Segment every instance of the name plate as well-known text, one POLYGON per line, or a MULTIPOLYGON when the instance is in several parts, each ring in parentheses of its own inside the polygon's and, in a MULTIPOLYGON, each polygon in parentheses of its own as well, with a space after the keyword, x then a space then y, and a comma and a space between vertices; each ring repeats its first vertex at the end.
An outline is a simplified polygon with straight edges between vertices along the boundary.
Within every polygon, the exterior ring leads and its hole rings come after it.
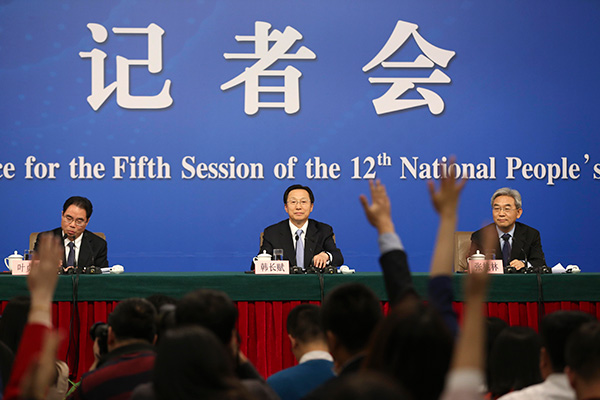
POLYGON ((13 275, 28 275, 30 271, 32 261, 30 260, 10 260, 9 262, 11 269, 12 276, 13 275))
POLYGON ((504 274, 503 261, 501 260, 469 260, 468 263, 469 273, 477 273, 485 271, 485 267, 487 266, 489 274, 504 274))
POLYGON ((289 274, 289 260, 285 260, 281 261, 254 261, 255 269, 255 274, 260 275, 260 274, 269 275, 285 275, 289 274))

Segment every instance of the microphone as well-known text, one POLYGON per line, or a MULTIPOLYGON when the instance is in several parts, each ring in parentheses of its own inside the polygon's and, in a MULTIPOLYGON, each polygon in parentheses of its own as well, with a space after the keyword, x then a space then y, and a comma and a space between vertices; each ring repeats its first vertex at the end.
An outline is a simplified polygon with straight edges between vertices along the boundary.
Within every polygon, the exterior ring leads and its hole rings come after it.
MULTIPOLYGON (((60 274, 73 274, 75 269, 75 266, 71 266, 67 265, 61 267, 60 274)), ((62 237, 63 247, 64 245, 64 241, 68 239, 71 240, 71 237, 69 236, 65 233, 62 237)), ((66 262, 66 257, 65 260, 66 262)), ((76 264, 76 259, 75 262, 76 264)))
POLYGON ((90 243, 87 239, 86 242, 88 248, 89 248, 91 256, 91 264, 88 268, 87 266, 85 273, 94 274, 99 274, 101 273, 101 269, 96 267, 95 264, 95 260, 92 247, 90 243))

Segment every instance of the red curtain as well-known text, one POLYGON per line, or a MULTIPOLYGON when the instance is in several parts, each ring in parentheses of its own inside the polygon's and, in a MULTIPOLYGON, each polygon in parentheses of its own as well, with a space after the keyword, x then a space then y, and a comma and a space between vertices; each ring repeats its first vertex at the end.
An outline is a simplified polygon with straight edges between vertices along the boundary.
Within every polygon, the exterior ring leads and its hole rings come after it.
MULTIPOLYGON (((291 309, 304 302, 298 301, 259 301, 253 302, 241 301, 236 303, 239 315, 238 326, 241 341, 240 348, 263 376, 267 377, 282 369, 295 365, 296 361, 290 349, 290 345, 285 326, 287 316, 291 309)), ((105 321, 118 302, 110 301, 106 302, 82 302, 78 303, 79 321, 75 318, 76 314, 72 313, 72 302, 57 302, 53 304, 53 324, 64 332, 65 338, 59 350, 58 357, 67 361, 72 371, 76 373, 77 379, 88 370, 93 361, 92 342, 89 333, 90 327, 96 322, 105 321), (69 339, 69 326, 73 328, 69 339)), ((528 326, 538 330, 538 303, 509 302, 511 303, 487 303, 487 315, 501 318, 511 325, 528 326)), ((565 302, 543 302, 542 316, 557 310, 580 310, 591 314, 600 320, 600 302, 565 302)), ((454 307, 461 320, 463 308, 463 303, 455 302, 454 307)), ((0 311, 2 311, 8 302, 0 300, 0 311)), ((385 314, 388 309, 388 303, 381 303, 385 314)), ((309 302, 316 305, 320 302, 309 302)))

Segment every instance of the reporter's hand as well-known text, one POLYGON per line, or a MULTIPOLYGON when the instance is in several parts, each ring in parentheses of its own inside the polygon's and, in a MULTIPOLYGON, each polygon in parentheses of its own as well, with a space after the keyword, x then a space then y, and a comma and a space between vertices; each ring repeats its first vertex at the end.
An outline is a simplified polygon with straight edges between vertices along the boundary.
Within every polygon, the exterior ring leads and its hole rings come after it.
POLYGON ((64 251, 59 239, 55 235, 45 234, 40 238, 37 250, 34 254, 30 272, 27 278, 27 282, 31 297, 32 307, 34 302, 51 302, 53 298, 58 278, 58 270, 62 259, 64 255, 64 251))
POLYGON ((379 234, 394 232, 394 225, 391 216, 391 203, 386 191, 385 187, 378 178, 375 182, 369 181, 372 203, 369 204, 367 197, 361 194, 359 198, 364 210, 369 223, 377 229, 379 234))
MULTIPOLYGON (((456 214, 460 194, 466 183, 466 179, 463 178, 457 181, 453 174, 441 174, 439 190, 436 191, 435 184, 432 180, 428 180, 428 187, 432 203, 437 213, 442 216, 451 216, 456 214)), ((455 163, 455 158, 453 157, 449 160, 449 165, 455 163)))

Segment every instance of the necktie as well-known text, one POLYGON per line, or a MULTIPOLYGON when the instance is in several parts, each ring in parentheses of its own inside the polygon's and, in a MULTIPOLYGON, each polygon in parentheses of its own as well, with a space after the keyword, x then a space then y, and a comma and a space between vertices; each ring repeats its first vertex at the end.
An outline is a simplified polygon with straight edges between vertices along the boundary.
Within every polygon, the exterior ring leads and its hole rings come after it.
POLYGON ((304 268, 304 246, 301 234, 303 233, 302 229, 298 229, 295 236, 296 236, 296 256, 297 266, 301 268, 304 268))
POLYGON ((68 243, 68 247, 70 248, 67 260, 67 267, 74 267, 75 265, 75 251, 74 246, 75 248, 74 241, 73 243, 72 241, 68 243))
POLYGON ((502 240, 503 238, 504 242, 502 249, 503 258, 504 266, 508 266, 510 262, 511 246, 509 240, 511 236, 510 234, 506 233, 502 235, 502 240))

